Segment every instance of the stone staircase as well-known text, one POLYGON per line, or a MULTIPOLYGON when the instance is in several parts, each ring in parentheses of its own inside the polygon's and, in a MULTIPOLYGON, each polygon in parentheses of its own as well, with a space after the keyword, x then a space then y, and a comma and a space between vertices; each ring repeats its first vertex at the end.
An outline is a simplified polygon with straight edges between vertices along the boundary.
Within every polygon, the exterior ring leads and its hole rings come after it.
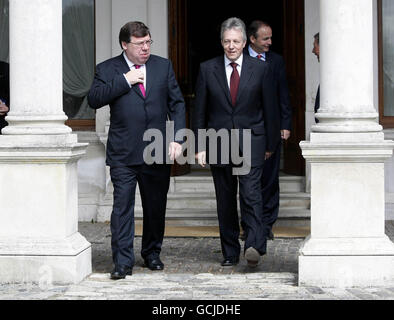
MULTIPOLYGON (((212 176, 208 170, 193 170, 193 172, 185 176, 171 178, 171 182, 167 205, 166 220, 167 224, 173 225, 192 226, 214 226, 218 225, 216 209, 216 199, 212 176)), ((305 178, 293 176, 280 175, 280 189, 281 189, 279 218, 275 226, 282 227, 305 227, 310 225, 310 194, 304 192, 305 186, 305 178)), ((136 219, 142 219, 142 210, 141 201, 137 191, 135 213, 136 219)))

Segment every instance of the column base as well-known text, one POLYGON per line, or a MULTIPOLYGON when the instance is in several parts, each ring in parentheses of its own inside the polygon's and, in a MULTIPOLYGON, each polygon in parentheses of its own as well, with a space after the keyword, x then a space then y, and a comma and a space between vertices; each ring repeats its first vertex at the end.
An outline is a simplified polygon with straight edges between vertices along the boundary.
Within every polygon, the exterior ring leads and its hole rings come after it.
POLYGON ((394 256, 299 256, 299 286, 311 286, 333 288, 370 287, 375 287, 392 286, 394 283, 394 256))
POLYGON ((78 143, 76 134, 69 135, 39 136, 0 136, 0 201, 1 205, 0 242, 0 283, 55 283, 64 284, 77 283, 85 278, 92 271, 91 258, 91 247, 89 243, 78 231, 78 177, 77 162, 85 153, 87 144, 78 143))
POLYGON ((30 239, 26 238, 22 239, 0 239, 0 283, 36 283, 46 287, 57 284, 77 284, 92 273, 91 252, 91 245, 84 237, 77 232, 73 235, 65 239, 30 239))
POLYGON ((379 238, 343 238, 321 239, 307 239, 300 251, 299 264, 299 286, 306 286, 329 287, 377 287, 394 285, 394 245, 387 236, 379 238))

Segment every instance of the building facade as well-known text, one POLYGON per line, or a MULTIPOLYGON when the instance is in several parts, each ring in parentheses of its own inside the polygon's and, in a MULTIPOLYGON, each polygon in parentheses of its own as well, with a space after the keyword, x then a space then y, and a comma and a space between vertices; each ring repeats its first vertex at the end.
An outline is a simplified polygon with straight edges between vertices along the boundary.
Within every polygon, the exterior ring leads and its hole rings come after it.
MULTIPOLYGON (((30 190, 42 190, 41 202, 34 199, 27 201, 32 212, 31 225, 18 226, 25 218, 26 204, 18 204, 15 194, 3 193, 4 217, 14 217, 0 229, 0 275, 12 280, 13 275, 5 275, 1 268, 14 263, 16 250, 22 258, 41 256, 55 271, 60 282, 77 282, 89 273, 90 246, 77 231, 77 221, 108 221, 110 216, 112 188, 105 162, 105 150, 109 121, 109 108, 103 108, 94 113, 87 107, 85 97, 94 74, 94 65, 121 53, 118 41, 119 30, 125 22, 133 20, 144 21, 150 28, 154 42, 153 53, 173 60, 178 80, 188 102, 193 103, 193 75, 200 60, 216 55, 215 43, 219 44, 218 25, 227 18, 238 14, 230 10, 201 17, 210 3, 201 1, 193 8, 192 1, 172 0, 40 0, 32 4, 25 0, 0 0, 2 12, 0 59, 11 62, 11 110, 8 116, 9 124, 0 140, 1 179, 15 184, 13 191, 34 170, 46 168, 42 173, 45 179, 32 179, 30 190), (26 54, 35 62, 27 65, 21 38, 32 50, 26 54), (53 206, 64 205, 57 213, 57 220, 49 219, 53 206), (54 184, 65 192, 48 194, 47 187, 54 184), (8 177, 8 171, 19 168, 18 179, 8 177), (71 273, 62 273, 58 265, 68 263, 71 273), (52 226, 52 236, 46 235, 47 226, 52 226), (31 249, 31 238, 38 244, 31 249), (26 70, 30 71, 29 76, 21 76, 26 70)), ((301 252, 300 265, 300 284, 317 285, 337 285, 347 279, 350 285, 382 284, 394 280, 394 248, 384 235, 384 219, 394 219, 394 162, 391 158, 393 146, 390 140, 394 139, 393 94, 392 72, 394 68, 393 51, 394 10, 390 0, 302 0, 293 2, 283 1, 275 5, 262 2, 269 7, 261 18, 247 8, 238 15, 248 23, 248 19, 270 19, 278 39, 275 49, 285 56, 289 75, 289 85, 294 91, 293 101, 295 113, 293 146, 284 150, 284 170, 304 176, 303 192, 311 195, 312 233, 301 252), (321 32, 322 63, 318 62, 312 53, 313 35, 321 32), (318 85, 322 85, 320 124, 315 125, 314 102, 318 85), (322 268, 328 272, 326 278, 315 272, 322 268), (302 163, 297 169, 287 165, 293 162, 302 163), (347 214, 345 219, 347 228, 343 228, 343 210, 347 214), (301 153, 307 161, 303 164, 301 153)), ((35 280, 40 258, 35 258, 29 270, 24 271, 28 280, 35 280)), ((176 193, 179 180, 173 176, 170 192, 176 193)), ((8 190, 2 182, 2 190, 8 190)))

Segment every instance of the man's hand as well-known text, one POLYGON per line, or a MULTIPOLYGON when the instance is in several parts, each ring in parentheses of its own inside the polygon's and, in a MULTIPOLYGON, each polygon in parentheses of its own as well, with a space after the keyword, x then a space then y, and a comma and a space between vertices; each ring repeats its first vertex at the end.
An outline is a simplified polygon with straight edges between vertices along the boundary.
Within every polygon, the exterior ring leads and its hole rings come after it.
POLYGON ((206 151, 201 152, 197 153, 195 157, 198 162, 198 164, 202 166, 203 167, 205 167, 206 163, 206 151))
POLYGON ((268 160, 273 154, 273 152, 266 152, 265 155, 265 160, 268 160))
POLYGON ((134 85, 137 83, 143 83, 144 81, 144 74, 142 70, 138 69, 132 69, 127 73, 125 74, 126 78, 130 85, 134 85))
POLYGON ((169 145, 169 152, 170 160, 173 161, 181 155, 182 151, 182 147, 179 143, 173 142, 172 141, 169 145))
POLYGON ((288 140, 290 138, 291 132, 291 131, 284 129, 285 130, 281 130, 281 138, 284 140, 288 140))
POLYGON ((5 104, 4 103, 4 102, 0 100, 0 116, 3 116, 7 114, 9 110, 9 107, 5 104))

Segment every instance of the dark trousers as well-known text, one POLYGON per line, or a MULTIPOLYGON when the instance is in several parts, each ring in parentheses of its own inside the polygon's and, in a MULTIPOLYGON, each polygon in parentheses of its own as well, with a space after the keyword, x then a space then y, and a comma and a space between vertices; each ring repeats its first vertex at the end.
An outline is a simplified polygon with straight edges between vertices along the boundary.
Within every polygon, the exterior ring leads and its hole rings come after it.
POLYGON ((252 168, 249 174, 244 176, 234 176, 232 173, 232 167, 228 166, 225 167, 211 166, 212 173, 215 187, 220 234, 222 253, 225 258, 239 257, 241 249, 239 241, 239 235, 240 231, 238 214, 237 209, 237 190, 239 182, 239 189, 241 216, 246 237, 244 250, 250 247, 255 248, 262 255, 266 253, 266 247, 267 243, 261 214, 263 206, 261 187, 261 183, 262 167, 252 168))
POLYGON ((262 185, 263 209, 263 221, 266 228, 266 234, 270 235, 269 234, 272 228, 278 217, 279 209, 280 192, 279 181, 280 162, 281 150, 281 143, 280 143, 272 156, 265 161, 261 182, 262 180, 262 185))
POLYGON ((148 165, 144 164, 139 166, 115 167, 110 169, 111 178, 114 188, 114 198, 113 209, 111 217, 111 229, 112 237, 111 241, 113 261, 116 265, 133 266, 135 262, 133 244, 135 227, 134 220, 135 192, 137 183, 138 183, 140 191, 143 210, 143 231, 141 255, 144 259, 159 256, 164 236, 165 222, 165 215, 170 177, 170 166, 166 165, 148 165))

